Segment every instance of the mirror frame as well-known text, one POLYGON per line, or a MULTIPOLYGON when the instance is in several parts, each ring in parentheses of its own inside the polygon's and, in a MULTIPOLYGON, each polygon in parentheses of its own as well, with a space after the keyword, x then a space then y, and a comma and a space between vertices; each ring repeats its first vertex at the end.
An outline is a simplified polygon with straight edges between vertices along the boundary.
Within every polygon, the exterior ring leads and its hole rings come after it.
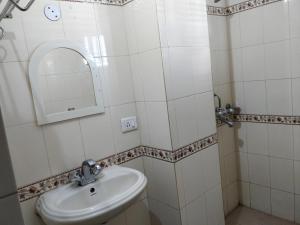
POLYGON ((77 44, 70 41, 55 41, 49 42, 42 44, 36 48, 31 57, 29 63, 29 78, 31 86, 32 95, 37 119, 37 124, 42 125, 62 121, 71 119, 78 118, 90 115, 102 113, 106 110, 104 110, 103 90, 101 87, 101 80, 100 73, 99 69, 95 63, 93 57, 77 44), (94 89, 96 105, 79 109, 72 111, 60 112, 56 113, 46 114, 43 100, 42 93, 38 84, 38 76, 39 66, 43 59, 50 51, 59 48, 63 48, 68 49, 74 51, 78 53, 87 60, 89 66, 91 71, 94 89))

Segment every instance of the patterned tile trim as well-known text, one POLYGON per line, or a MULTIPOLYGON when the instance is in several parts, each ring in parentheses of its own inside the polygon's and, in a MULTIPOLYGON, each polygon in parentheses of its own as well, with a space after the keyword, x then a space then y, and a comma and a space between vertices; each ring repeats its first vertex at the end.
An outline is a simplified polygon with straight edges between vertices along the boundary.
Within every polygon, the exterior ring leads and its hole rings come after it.
POLYGON ((225 16, 227 16, 242 12, 248 10, 266 5, 280 1, 284 1, 282 0, 249 0, 231 6, 225 7, 219 7, 211 6, 207 6, 207 11, 208 15, 225 16))
POLYGON ((90 3, 95 3, 108 5, 121 6, 125 5, 134 0, 56 0, 59 1, 75 2, 90 3))
MULTIPOLYGON (((150 157, 169 162, 174 163, 179 161, 193 154, 209 147, 217 143, 217 133, 210 136, 195 142, 191 144, 174 151, 170 151, 166 150, 143 146, 141 146, 113 155, 101 160, 97 161, 102 167, 108 167, 114 165, 119 165, 125 163, 129 161, 143 156, 150 157)), ((69 174, 74 171, 81 169, 79 167, 74 169, 55 176, 50 177, 40 181, 18 188, 18 197, 20 202, 23 202, 27 200, 31 199, 56 188, 61 185, 69 183, 68 178, 69 174)))
POLYGON ((300 125, 300 116, 294 116, 274 115, 269 115, 249 114, 239 114, 241 115, 236 115, 234 116, 234 120, 238 122, 242 122, 261 123, 275 124, 292 125, 300 125))

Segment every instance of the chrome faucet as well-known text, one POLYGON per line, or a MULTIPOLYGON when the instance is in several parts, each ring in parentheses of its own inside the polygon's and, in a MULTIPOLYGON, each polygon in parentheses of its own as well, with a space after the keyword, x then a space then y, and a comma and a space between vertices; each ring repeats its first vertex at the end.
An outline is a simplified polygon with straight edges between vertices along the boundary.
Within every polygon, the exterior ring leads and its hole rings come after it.
POLYGON ((218 106, 215 110, 217 119, 218 119, 222 122, 226 124, 230 127, 233 127, 234 125, 234 121, 232 120, 232 116, 236 114, 240 114, 241 109, 238 107, 233 107, 229 104, 228 104, 224 107, 226 108, 222 107, 221 98, 216 94, 214 94, 214 97, 216 97, 218 101, 218 106))
POLYGON ((81 168, 81 169, 75 171, 69 174, 69 181, 72 182, 74 182, 80 186, 84 186, 91 183, 95 182, 96 180, 97 175, 99 175, 103 169, 100 165, 97 164, 94 160, 91 159, 83 161, 81 168))

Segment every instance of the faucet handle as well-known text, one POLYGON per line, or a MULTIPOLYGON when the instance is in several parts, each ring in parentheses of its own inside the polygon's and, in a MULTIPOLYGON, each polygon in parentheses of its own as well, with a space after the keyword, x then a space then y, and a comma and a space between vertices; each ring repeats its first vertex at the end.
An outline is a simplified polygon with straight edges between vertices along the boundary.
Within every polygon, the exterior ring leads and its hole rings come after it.
POLYGON ((91 169, 92 174, 96 176, 100 174, 103 169, 99 164, 95 164, 91 169))
POLYGON ((77 170, 70 172, 68 176, 68 180, 71 182, 73 182, 80 183, 81 181, 81 179, 80 170, 77 170))

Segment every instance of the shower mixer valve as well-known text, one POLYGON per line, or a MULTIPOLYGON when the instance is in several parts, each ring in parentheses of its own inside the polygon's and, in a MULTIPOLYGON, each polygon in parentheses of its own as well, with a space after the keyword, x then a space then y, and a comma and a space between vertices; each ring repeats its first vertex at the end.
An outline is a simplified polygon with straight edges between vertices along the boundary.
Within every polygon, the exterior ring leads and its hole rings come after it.
POLYGON ((241 109, 238 107, 233 107, 232 105, 228 104, 227 103, 225 107, 226 108, 222 107, 221 99, 218 95, 214 94, 214 98, 215 96, 218 100, 218 108, 217 106, 215 110, 216 116, 216 118, 220 120, 222 122, 226 124, 230 127, 232 127, 234 126, 234 122, 232 118, 232 116, 236 114, 240 114, 241 109))

